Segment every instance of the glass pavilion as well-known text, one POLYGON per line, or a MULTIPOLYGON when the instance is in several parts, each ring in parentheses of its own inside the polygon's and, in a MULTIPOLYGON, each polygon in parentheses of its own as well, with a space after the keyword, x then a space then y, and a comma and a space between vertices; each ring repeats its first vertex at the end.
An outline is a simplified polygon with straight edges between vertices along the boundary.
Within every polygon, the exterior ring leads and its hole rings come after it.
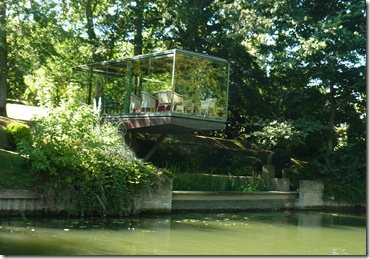
POLYGON ((74 68, 75 71, 83 72, 86 79, 82 83, 87 87, 87 102, 101 110, 101 116, 107 120, 123 123, 128 131, 148 133, 180 133, 219 130, 225 130, 227 118, 229 75, 229 64, 227 60, 205 54, 179 49, 174 49, 161 52, 136 56, 128 58, 88 64, 74 68))

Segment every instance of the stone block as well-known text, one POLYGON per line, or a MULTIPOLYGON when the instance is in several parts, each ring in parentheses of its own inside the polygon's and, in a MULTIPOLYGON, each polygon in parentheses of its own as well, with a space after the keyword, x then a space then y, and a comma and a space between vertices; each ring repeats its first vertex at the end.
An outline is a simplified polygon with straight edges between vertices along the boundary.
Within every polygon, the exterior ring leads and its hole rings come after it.
POLYGON ((301 182, 300 180, 299 191, 299 196, 295 204, 295 208, 298 209, 319 209, 323 208, 324 204, 323 197, 324 186, 322 182, 318 181, 314 181, 302 180, 301 182))

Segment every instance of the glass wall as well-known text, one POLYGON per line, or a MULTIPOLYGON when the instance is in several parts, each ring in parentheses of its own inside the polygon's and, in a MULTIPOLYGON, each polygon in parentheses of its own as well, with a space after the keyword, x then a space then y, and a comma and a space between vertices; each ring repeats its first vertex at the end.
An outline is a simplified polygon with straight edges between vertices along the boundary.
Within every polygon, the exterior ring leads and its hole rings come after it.
POLYGON ((228 64, 225 62, 220 62, 216 60, 208 59, 206 55, 202 56, 179 52, 176 56, 175 71, 174 90, 184 96, 184 112, 191 114, 205 117, 222 118, 226 118, 228 91, 228 64))
POLYGON ((90 74, 89 79, 90 99, 102 100, 103 113, 112 114, 151 114, 160 115, 160 114, 207 118, 218 119, 226 121, 227 111, 229 65, 227 61, 219 58, 194 52, 175 49, 164 52, 137 56, 121 60, 116 60, 86 65, 76 68, 90 74))

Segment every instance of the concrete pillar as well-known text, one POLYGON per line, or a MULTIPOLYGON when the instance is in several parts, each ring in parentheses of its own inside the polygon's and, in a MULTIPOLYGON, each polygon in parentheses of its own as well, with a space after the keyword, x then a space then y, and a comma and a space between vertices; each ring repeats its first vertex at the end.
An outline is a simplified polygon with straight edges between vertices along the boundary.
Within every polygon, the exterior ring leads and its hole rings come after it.
POLYGON ((262 170, 262 175, 264 179, 271 179, 275 178, 275 166, 274 166, 270 164, 265 164, 267 165, 263 165, 262 170))
POLYGON ((299 186, 299 196, 295 204, 295 208, 298 209, 304 210, 309 209, 322 209, 324 205, 323 197, 324 185, 323 183, 319 181, 315 181, 301 180, 299 186))
POLYGON ((173 179, 165 175, 161 175, 159 178, 157 183, 152 186, 149 190, 144 190, 139 192, 134 198, 134 203, 133 214, 137 214, 143 212, 170 212, 172 207, 172 193, 173 179))

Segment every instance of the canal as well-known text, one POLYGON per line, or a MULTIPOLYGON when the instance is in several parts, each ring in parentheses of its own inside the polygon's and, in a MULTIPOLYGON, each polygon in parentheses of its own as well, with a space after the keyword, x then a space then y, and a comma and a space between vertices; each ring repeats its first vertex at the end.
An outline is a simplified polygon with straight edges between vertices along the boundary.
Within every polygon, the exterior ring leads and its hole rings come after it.
POLYGON ((309 212, 280 211, 274 212, 202 213, 183 213, 136 217, 108 218, 74 218, 66 219, 58 218, 14 217, 0 217, 0 254, 5 255, 363 255, 367 255, 366 228, 366 213, 322 212, 309 212))

